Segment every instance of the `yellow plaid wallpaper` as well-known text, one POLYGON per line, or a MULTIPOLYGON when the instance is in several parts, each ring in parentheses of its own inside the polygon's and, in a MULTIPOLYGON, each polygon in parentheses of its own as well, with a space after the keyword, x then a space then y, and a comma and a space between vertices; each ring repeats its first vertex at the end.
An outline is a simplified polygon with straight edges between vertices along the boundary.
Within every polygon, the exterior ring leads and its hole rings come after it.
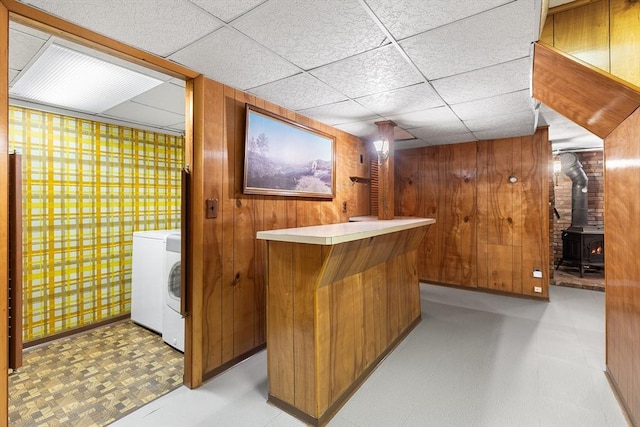
POLYGON ((132 233, 141 230, 180 228, 180 172, 183 162, 183 138, 11 106, 9 110, 9 150, 23 154, 23 260, 24 316, 23 339, 27 341, 45 337, 130 312, 132 233))

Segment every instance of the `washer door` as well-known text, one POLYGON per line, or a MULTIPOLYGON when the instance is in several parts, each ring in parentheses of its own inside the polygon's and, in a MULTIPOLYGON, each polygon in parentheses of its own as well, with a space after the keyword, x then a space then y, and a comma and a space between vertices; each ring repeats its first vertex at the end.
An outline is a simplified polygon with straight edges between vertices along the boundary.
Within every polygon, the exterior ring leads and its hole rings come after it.
POLYGON ((179 313, 180 312, 181 284, 181 264, 178 260, 171 268, 168 277, 167 304, 170 308, 179 313))

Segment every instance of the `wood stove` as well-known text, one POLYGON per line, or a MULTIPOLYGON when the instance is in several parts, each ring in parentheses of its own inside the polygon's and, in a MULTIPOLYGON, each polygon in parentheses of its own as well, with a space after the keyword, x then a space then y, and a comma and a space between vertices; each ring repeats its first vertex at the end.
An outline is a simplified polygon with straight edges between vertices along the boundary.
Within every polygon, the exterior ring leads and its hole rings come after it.
POLYGON ((605 248, 604 241, 604 231, 599 227, 587 227, 572 227, 562 231, 563 249, 563 256, 556 266, 556 270, 563 264, 567 264, 579 267, 580 273, 580 277, 584 277, 585 268, 595 267, 600 268, 604 268, 604 252, 605 248))
POLYGON ((572 220, 571 225, 567 230, 562 230, 563 250, 563 256, 556 266, 556 270, 564 263, 580 267, 580 277, 584 277, 585 268, 592 267, 604 268, 604 230, 600 227, 588 225, 588 212, 587 189, 588 179, 575 153, 560 153, 562 170, 572 181, 572 220))

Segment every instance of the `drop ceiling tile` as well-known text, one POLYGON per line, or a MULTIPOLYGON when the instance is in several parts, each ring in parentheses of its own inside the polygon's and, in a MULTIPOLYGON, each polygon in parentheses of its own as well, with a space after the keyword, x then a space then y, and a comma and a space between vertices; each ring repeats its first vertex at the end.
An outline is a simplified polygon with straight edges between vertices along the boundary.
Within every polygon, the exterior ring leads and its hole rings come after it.
POLYGON ((375 119, 371 120, 367 120, 355 122, 352 122, 334 125, 334 127, 350 134, 358 137, 365 140, 372 140, 376 137, 377 133, 377 125, 375 125, 375 119))
POLYGON ((442 129, 443 132, 453 132, 462 133, 468 131, 464 125, 456 115, 447 107, 438 107, 436 108, 390 116, 387 119, 394 121, 398 126, 410 130, 415 136, 414 128, 430 127, 434 132, 438 129, 442 129))
POLYGON ((394 126, 394 141, 399 141, 404 140, 415 139, 415 136, 410 132, 400 127, 396 126, 395 128, 394 126))
POLYGON ((278 0, 265 3, 235 21, 232 26, 303 69, 307 70, 357 54, 377 47, 384 41, 385 36, 357 0, 329 0, 315 1, 293 0, 278 0))
POLYGON ((299 110, 324 105, 346 100, 346 97, 313 76, 306 73, 301 73, 296 75, 261 86, 251 89, 251 93, 292 110, 299 110))
MULTIPOLYGON (((531 135, 534 131, 535 116, 532 110, 531 112, 522 112, 500 115, 496 115, 481 119, 468 120, 464 122, 468 129, 481 139, 487 139, 486 135, 501 135, 498 137, 504 137, 524 135, 531 135)), ((490 136, 489 138, 496 138, 499 136, 490 136)))
POLYGON ((532 113, 534 109, 533 105, 534 101, 530 96, 529 89, 520 91, 464 103, 451 105, 451 109, 464 121, 478 119, 482 119, 498 115, 506 115, 511 113, 526 112, 532 113))
POLYGON ((235 0, 231 1, 227 0, 188 0, 212 14, 221 20, 228 23, 234 19, 252 9, 258 5, 266 1, 267 0, 235 0))
POLYGON ((102 115, 126 121, 162 127, 166 127, 184 120, 184 116, 167 111, 162 110, 144 105, 127 101, 103 112, 102 115))
POLYGON ((45 41, 51 37, 51 34, 26 25, 21 24, 14 21, 10 21, 9 26, 10 30, 13 30, 30 35, 34 37, 39 38, 45 41))
POLYGON ((469 132, 459 134, 457 133, 445 134, 437 136, 431 136, 428 138, 422 139, 432 145, 443 145, 463 143, 474 141, 478 140, 474 134, 469 132))
POLYGON ((18 31, 11 29, 9 33, 9 66, 11 69, 20 71, 25 67, 44 45, 46 41, 42 39, 23 32, 18 31))
POLYGON ((24 0, 24 2, 79 25, 125 43, 156 54, 165 57, 210 33, 221 26, 221 22, 208 13, 186 0, 164 1, 117 1, 57 0, 24 0))
POLYGON ((445 105, 444 103, 429 84, 423 83, 418 84, 403 88, 377 94, 359 98, 355 100, 365 107, 378 114, 384 116, 390 114, 395 114, 423 110, 445 105))
POLYGON ((185 106, 185 88, 174 84, 166 82, 146 92, 131 99, 132 102, 149 106, 154 106, 160 109, 184 116, 185 106))
POLYGON ((14 78, 19 74, 19 71, 11 69, 9 69, 9 87, 11 87, 13 83, 14 78))
POLYGON ((426 126, 424 127, 411 129, 411 133, 417 138, 430 142, 441 144, 441 140, 446 140, 448 144, 452 141, 468 141, 474 139, 473 135, 464 127, 450 125, 441 127, 437 126, 426 126), (470 134, 472 139, 468 139, 470 134))
POLYGON ((419 139, 411 139, 413 140, 398 141, 395 146, 394 148, 396 151, 400 150, 404 150, 429 146, 431 145, 419 139))
POLYGON ((501 129, 496 129, 481 131, 474 131, 473 133, 477 138, 479 140, 487 140, 494 139, 511 138, 521 136, 526 136, 534 134, 533 126, 523 125, 518 126, 514 125, 514 126, 499 128, 501 129))
POLYGON ((237 88, 245 90, 287 77, 300 72, 299 69, 242 34, 230 28, 222 28, 209 36, 177 52, 168 58, 196 70, 218 81, 237 88))
POLYGON ((356 98, 374 94, 412 85, 424 81, 416 70, 408 64, 392 44, 383 47, 321 67, 309 72, 313 75, 351 98, 356 98))
POLYGON ((508 3, 511 0, 483 0, 465 1, 437 0, 406 0, 402 1, 392 0, 366 0, 368 4, 376 15, 397 40, 403 39, 409 36, 424 32, 508 3))
POLYGON ((470 101, 529 88, 531 61, 529 57, 523 58, 440 79, 434 80, 431 83, 440 96, 449 104, 457 104, 470 101))
POLYGON ((513 2, 495 9, 464 19, 401 41, 400 45, 425 76, 430 80, 449 76, 528 56, 531 43, 537 39, 537 27, 540 17, 540 11, 535 9, 536 1, 521 1, 513 2))
POLYGON ((299 113, 330 125, 335 125, 353 122, 357 122, 369 120, 373 122, 381 119, 376 114, 370 111, 353 101, 350 100, 336 103, 308 109, 300 110, 299 113))

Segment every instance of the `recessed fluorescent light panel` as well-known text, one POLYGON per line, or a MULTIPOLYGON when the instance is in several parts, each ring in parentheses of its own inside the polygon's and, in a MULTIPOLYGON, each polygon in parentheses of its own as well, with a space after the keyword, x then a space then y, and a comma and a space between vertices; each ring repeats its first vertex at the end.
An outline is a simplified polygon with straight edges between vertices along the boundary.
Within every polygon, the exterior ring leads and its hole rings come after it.
POLYGON ((164 82, 140 73, 78 52, 56 44, 50 44, 38 59, 20 76, 18 81, 9 90, 11 96, 85 112, 100 113, 149 90, 164 82))

